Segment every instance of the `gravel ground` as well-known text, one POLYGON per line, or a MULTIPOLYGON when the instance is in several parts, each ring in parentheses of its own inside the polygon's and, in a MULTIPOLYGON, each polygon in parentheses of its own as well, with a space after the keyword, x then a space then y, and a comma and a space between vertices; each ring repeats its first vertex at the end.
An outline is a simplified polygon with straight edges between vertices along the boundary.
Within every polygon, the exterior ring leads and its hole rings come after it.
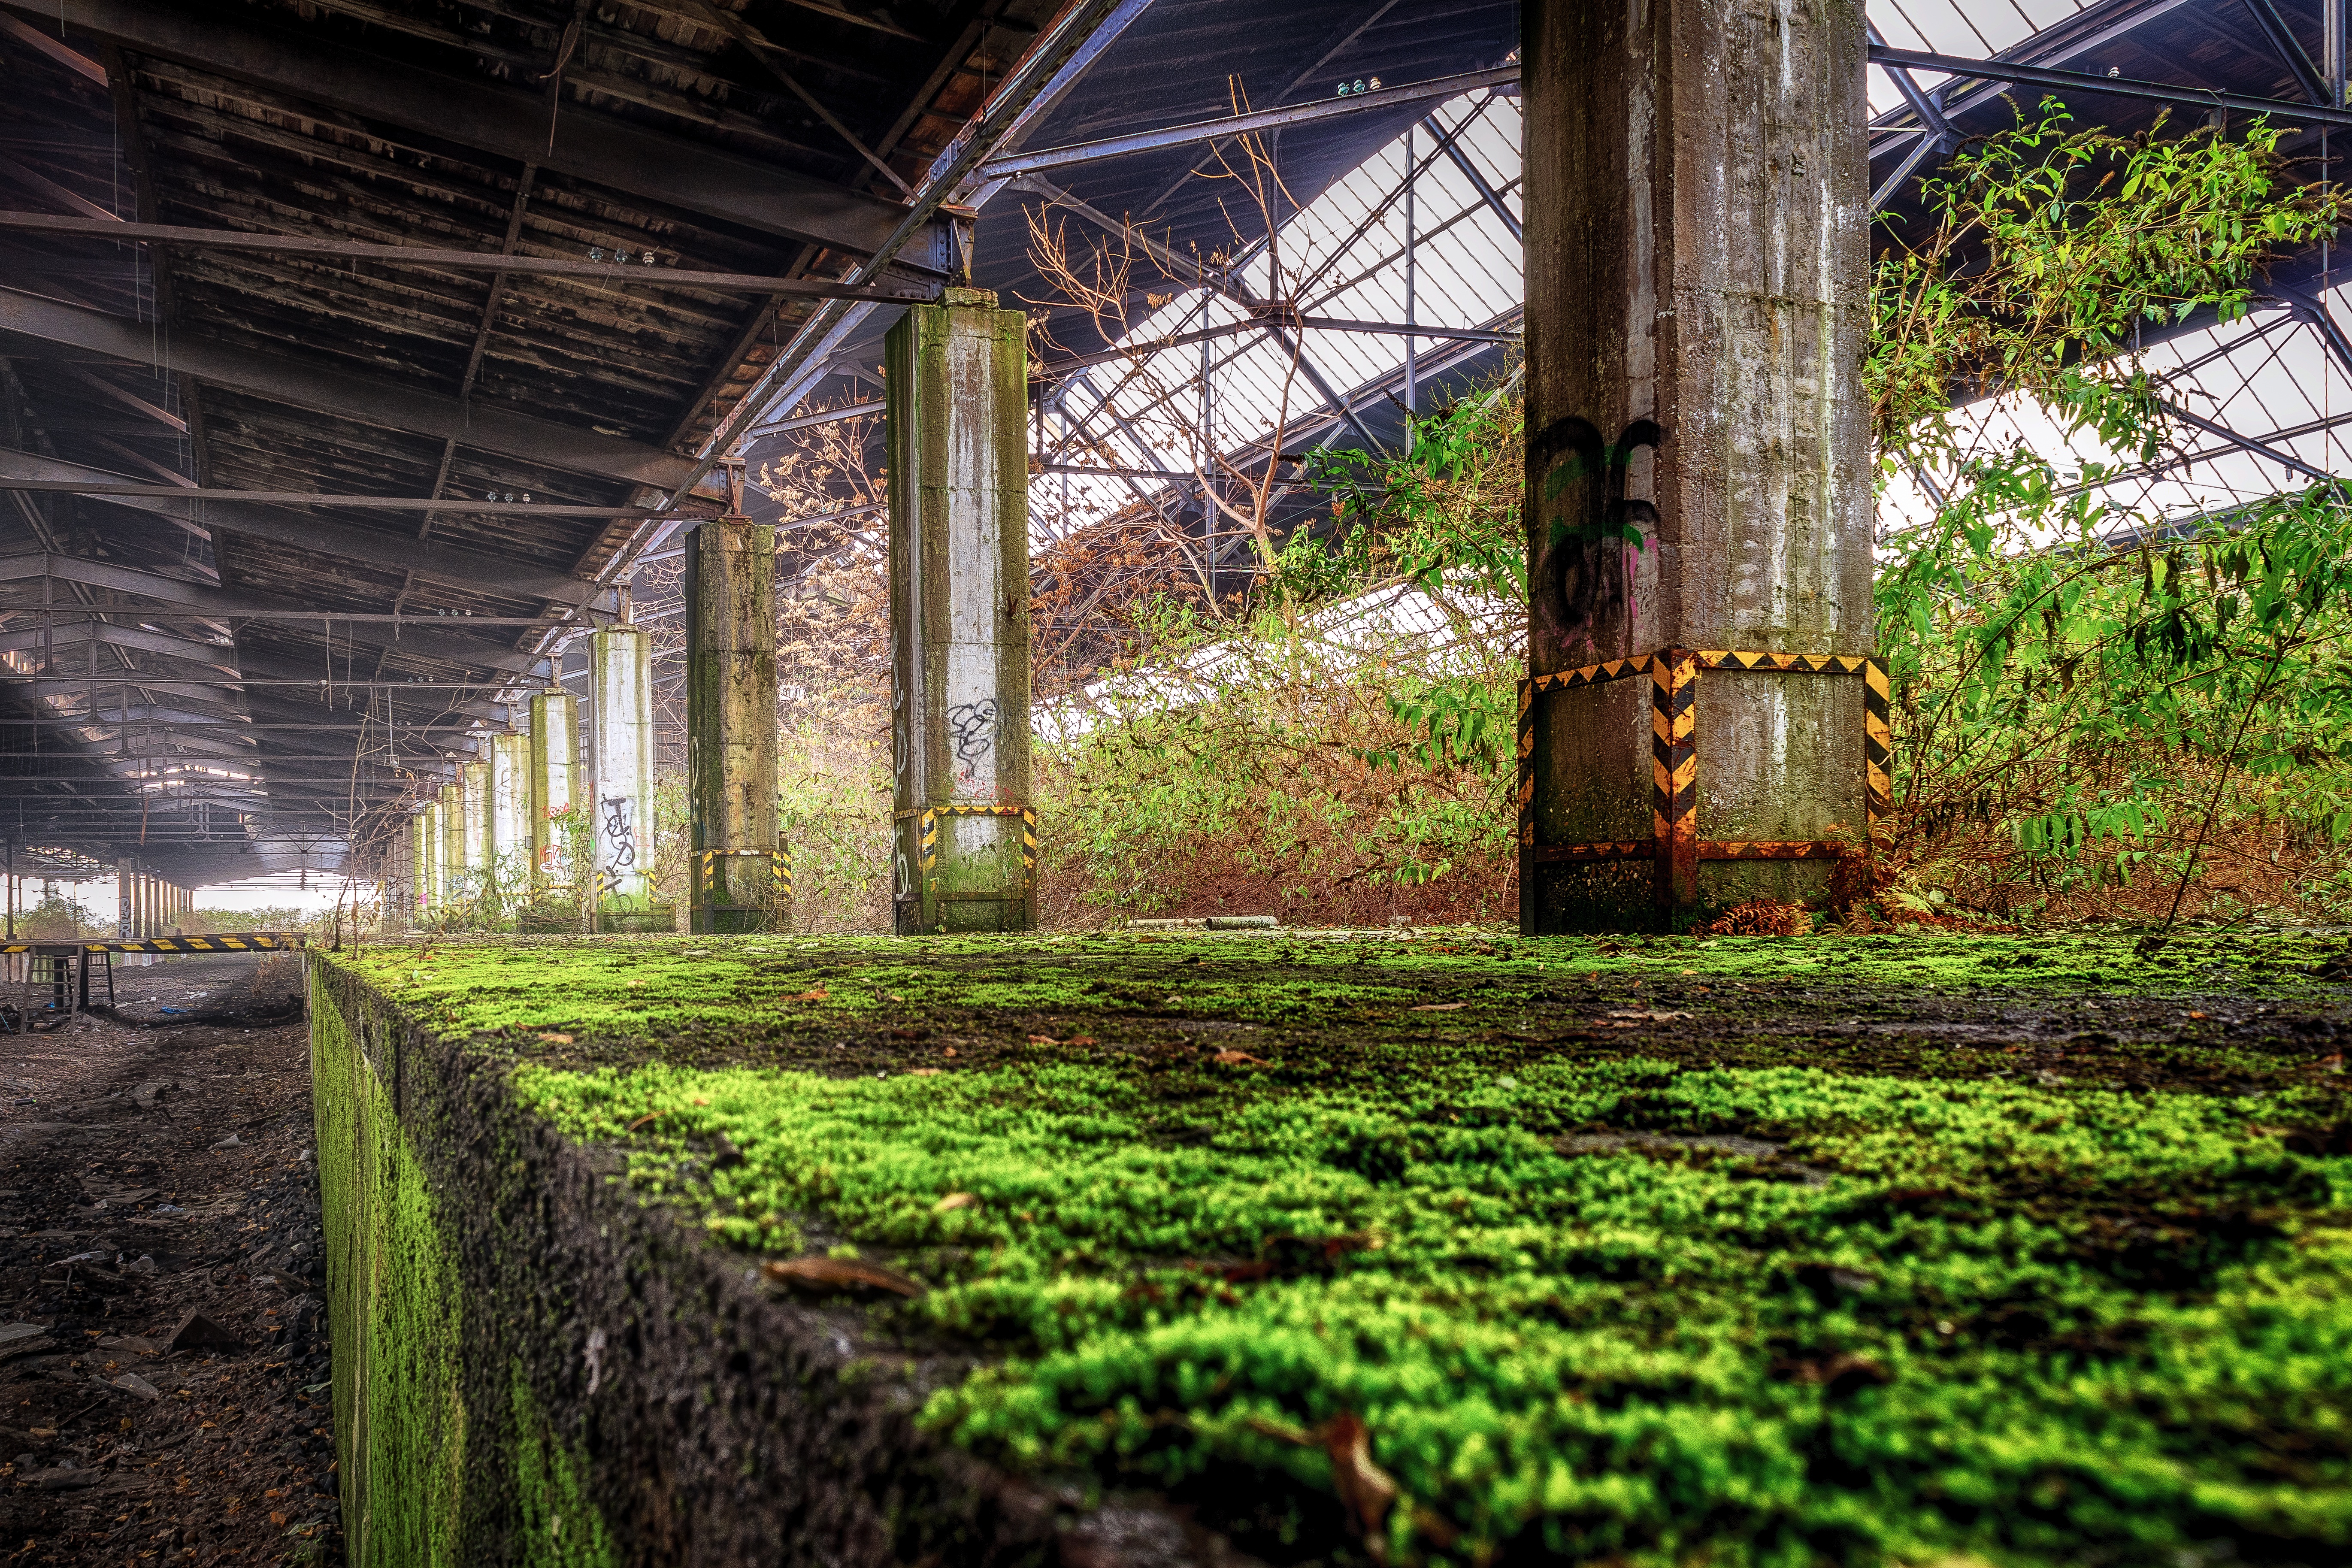
POLYGON ((307 1034, 300 1009, 301 967, 294 955, 178 957, 117 971, 117 1008, 27 1035, 0 1035, 0 1564, 324 1563, 342 1557, 333 1466, 307 1034))

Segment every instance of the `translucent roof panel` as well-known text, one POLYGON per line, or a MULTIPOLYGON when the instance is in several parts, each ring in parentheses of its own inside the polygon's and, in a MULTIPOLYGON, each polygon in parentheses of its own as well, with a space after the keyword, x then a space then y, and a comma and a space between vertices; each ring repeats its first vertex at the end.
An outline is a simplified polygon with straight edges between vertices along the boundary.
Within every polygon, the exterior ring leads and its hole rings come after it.
MULTIPOLYGON (((1280 428, 1286 450, 1299 438, 1362 444, 1328 417, 1301 422, 1341 395, 1399 379, 1408 353, 1405 335, 1317 326, 1313 320, 1486 330, 1511 327, 1523 305, 1522 250, 1517 237, 1521 120, 1516 97, 1485 93, 1454 100, 1435 110, 1428 121, 1388 144, 1280 226, 1278 245, 1254 247, 1233 270, 1239 291, 1257 299, 1291 298, 1309 325, 1280 334, 1259 327, 1154 351, 1150 344, 1253 321, 1245 303, 1222 292, 1170 282, 1171 299, 1120 341, 1134 355, 1080 372, 1065 384, 1045 418, 1046 460, 1140 470, 1116 478, 1063 474, 1038 487, 1033 514, 1039 543, 1144 499, 1175 499, 1163 474, 1202 475, 1211 452, 1243 454, 1260 449, 1280 428), (1415 238, 1410 305, 1404 260, 1408 174, 1415 238)), ((1413 338, 1417 358, 1426 362, 1453 341, 1413 338)))

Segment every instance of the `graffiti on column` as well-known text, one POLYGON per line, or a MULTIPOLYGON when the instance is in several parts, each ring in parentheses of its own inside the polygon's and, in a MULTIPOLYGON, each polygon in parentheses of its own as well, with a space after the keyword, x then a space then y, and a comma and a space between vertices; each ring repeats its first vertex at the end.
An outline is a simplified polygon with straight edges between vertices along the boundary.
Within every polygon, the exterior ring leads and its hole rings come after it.
POLYGON ((948 715, 952 745, 957 760, 956 775, 960 783, 969 784, 973 781, 978 765, 994 747, 999 712, 997 700, 992 699, 951 708, 948 715))
POLYGON ((1665 438, 1658 425, 1643 418, 1632 422, 1612 447, 1588 420, 1570 416, 1554 421, 1528 443, 1528 471, 1541 491, 1537 506, 1543 525, 1534 599, 1538 636, 1548 633, 1566 649, 1590 645, 1616 610, 1628 605, 1635 563, 1658 526, 1658 514, 1650 501, 1625 497, 1626 470, 1636 449, 1657 447, 1665 438))
POLYGON ((602 830, 606 842, 601 892, 609 895, 617 891, 623 877, 635 871, 636 865, 636 850, 630 814, 630 801, 625 795, 603 798, 605 814, 602 830))
POLYGON ((894 785, 904 786, 909 758, 909 744, 906 710, 906 688, 894 667, 892 688, 893 719, 892 722, 894 785))

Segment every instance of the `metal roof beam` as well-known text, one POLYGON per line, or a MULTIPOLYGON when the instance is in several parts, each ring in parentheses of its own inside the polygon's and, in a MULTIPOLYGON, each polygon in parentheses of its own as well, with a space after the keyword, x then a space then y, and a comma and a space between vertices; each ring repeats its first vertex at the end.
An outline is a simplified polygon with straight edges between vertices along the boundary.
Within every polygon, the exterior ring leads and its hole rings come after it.
POLYGON ((327 238, 136 223, 18 211, 0 211, 0 230, 166 244, 180 249, 203 249, 318 257, 340 262, 373 261, 443 269, 583 278, 614 283, 763 294, 790 298, 866 300, 883 302, 929 300, 937 297, 939 289, 912 283, 859 287, 824 279, 800 279, 686 269, 625 262, 617 249, 612 260, 530 257, 485 251, 385 245, 327 238))
POLYGON ((2284 121, 2352 128, 2352 110, 2159 83, 1999 61, 1985 61, 1871 45, 1868 58, 1874 64, 2071 92, 2137 99, 2198 108, 2270 115, 2284 121))
POLYGON ((894 234, 905 212, 898 205, 706 142, 640 126, 566 101, 551 138, 549 104, 541 93, 514 89, 484 78, 446 75, 289 31, 253 26, 215 6, 187 7, 152 0, 6 0, 10 6, 39 23, 67 26, 137 54, 170 60, 305 102, 518 163, 527 163, 768 235, 870 256, 894 234))
POLYGON ((199 662, 235 675, 236 650, 231 647, 83 618, 79 614, 72 619, 57 621, 47 635, 39 628, 0 633, 0 651, 31 651, 42 648, 46 643, 59 647, 79 645, 93 638, 104 644, 199 662))
MULTIPOLYGON (((581 604, 595 595, 594 584, 555 570, 535 569, 510 557, 318 518, 281 513, 237 502, 205 500, 201 510, 206 526, 394 571, 408 570, 442 583, 535 599, 581 604)), ((0 480, 61 481, 110 504, 176 520, 175 509, 192 502, 191 493, 125 481, 121 475, 0 447, 0 480)))
MULTIPOLYGON (((59 581, 154 597, 192 608, 208 621, 256 617, 370 624, 387 617, 343 615, 221 589, 133 568, 49 552, 29 552, 0 555, 0 583, 37 581, 45 576, 59 581)), ((480 668, 527 673, 544 663, 544 657, 419 629, 400 634, 399 644, 426 656, 480 668)), ((106 613, 146 616, 153 613, 136 605, 89 606, 72 604, 0 607, 0 614, 106 613)), ((403 625, 414 626, 502 624, 495 617, 423 617, 403 616, 403 625)), ((258 668, 250 654, 240 654, 240 667, 258 668)))
MULTIPOLYGON (((361 423, 457 440, 460 445, 572 471, 635 483, 668 487, 687 482, 694 468, 688 460, 650 445, 581 430, 322 363, 313 364, 175 331, 161 341, 162 369, 237 391, 361 423)), ((0 329, 50 349, 103 355, 142 366, 153 362, 159 343, 148 323, 0 287, 0 329)))
POLYGON ((1469 158, 1458 143, 1460 128, 1447 130, 1432 114, 1423 117, 1422 122, 1437 139, 1439 147, 1471 184, 1475 191, 1504 225, 1515 241, 1524 242, 1522 220, 1510 211, 1500 193, 1469 158))
POLYGON ((608 519, 663 516, 698 521, 721 515, 719 511, 677 511, 661 514, 649 506, 622 506, 330 493, 286 490, 252 490, 200 487, 184 479, 166 484, 149 484, 95 468, 84 468, 89 479, 26 478, 0 472, 0 490, 67 494, 109 500, 130 498, 473 515, 608 519))
POLYGON ((1008 156, 985 163, 981 172, 990 180, 1009 179, 1024 174, 1312 123, 1364 112, 1446 100, 1477 90, 1513 84, 1519 79, 1520 67, 1513 64, 1305 104, 1188 123, 1160 130, 1008 156))
POLYGON ((2330 96, 2318 70, 2272 0, 2244 0, 2275 56, 2285 65, 2308 100, 2325 104, 2330 96))

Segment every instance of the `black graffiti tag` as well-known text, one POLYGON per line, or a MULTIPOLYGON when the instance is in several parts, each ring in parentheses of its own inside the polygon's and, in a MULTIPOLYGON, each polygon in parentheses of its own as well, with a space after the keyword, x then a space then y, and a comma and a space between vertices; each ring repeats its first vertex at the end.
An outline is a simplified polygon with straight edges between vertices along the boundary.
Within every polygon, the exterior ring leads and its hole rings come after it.
POLYGON ((624 795, 602 799, 607 813, 602 828, 607 842, 607 853, 600 879, 604 893, 609 894, 617 890, 622 876, 634 869, 636 859, 633 830, 629 818, 629 799, 624 795))
POLYGON ((1633 421, 1613 447, 1604 442, 1597 427, 1580 417, 1556 419, 1529 443, 1528 459, 1536 515, 1530 531, 1539 572, 1530 586, 1539 618, 1556 617, 1557 631, 1570 644, 1593 638, 1604 616, 1629 601, 1631 563, 1655 531, 1659 518, 1652 502, 1624 498, 1626 468, 1634 449, 1660 446, 1665 435, 1647 418, 1633 421))
POLYGON ((968 784, 973 779, 978 763, 992 750, 1000 711, 997 701, 992 699, 951 708, 948 715, 952 744, 959 763, 958 779, 968 784))

